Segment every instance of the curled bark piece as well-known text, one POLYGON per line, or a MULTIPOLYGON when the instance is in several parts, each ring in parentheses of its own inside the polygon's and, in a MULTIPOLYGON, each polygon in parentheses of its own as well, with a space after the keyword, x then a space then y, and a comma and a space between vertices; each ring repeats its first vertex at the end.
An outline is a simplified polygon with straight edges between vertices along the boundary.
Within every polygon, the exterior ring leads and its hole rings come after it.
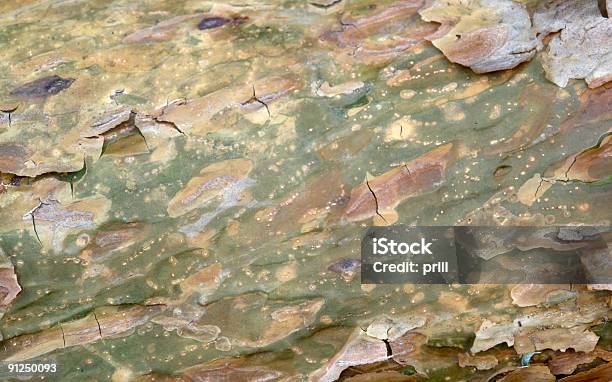
POLYGON ((126 122, 130 119, 132 112, 130 108, 123 107, 119 109, 108 112, 101 115, 97 118, 91 122, 90 127, 88 130, 81 133, 81 137, 87 138, 88 137, 93 137, 101 135, 118 126, 122 123, 126 122))
POLYGON ((538 382, 553 382, 557 379, 554 376, 546 366, 539 365, 529 366, 530 367, 520 368, 511 372, 499 380, 501 382, 521 382, 525 381, 538 382))
POLYGON ((602 85, 612 79, 612 20, 602 16, 596 0, 589 0, 571 1, 558 0, 543 2, 534 15, 534 27, 541 38, 549 33, 562 31, 552 38, 542 58, 543 66, 546 72, 546 77, 559 86, 565 87, 570 79, 585 79, 590 88, 594 88, 602 85))
POLYGON ((536 54, 537 40, 531 26, 531 21, 525 5, 509 0, 453 0, 447 1, 433 0, 419 12, 423 20, 437 22, 442 24, 437 33, 429 37, 434 45, 451 61, 469 67, 477 73, 483 73, 513 68, 519 64, 529 60, 536 54))
POLYGON ((311 375, 311 381, 320 382, 327 382, 336 381, 342 372, 342 371, 351 366, 361 365, 381 361, 387 359, 387 349, 384 342, 366 335, 360 328, 357 328, 342 349, 321 368, 311 375))
POLYGON ((575 351, 590 352, 594 350, 599 338, 598 336, 584 326, 578 326, 570 328, 558 328, 539 330, 535 330, 524 333, 516 333, 514 347, 518 354, 525 354, 531 352, 548 349, 564 351, 570 348, 574 349, 575 351))
POLYGON ((612 380, 612 362, 607 363, 580 373, 560 379, 560 382, 601 382, 608 381, 612 380))

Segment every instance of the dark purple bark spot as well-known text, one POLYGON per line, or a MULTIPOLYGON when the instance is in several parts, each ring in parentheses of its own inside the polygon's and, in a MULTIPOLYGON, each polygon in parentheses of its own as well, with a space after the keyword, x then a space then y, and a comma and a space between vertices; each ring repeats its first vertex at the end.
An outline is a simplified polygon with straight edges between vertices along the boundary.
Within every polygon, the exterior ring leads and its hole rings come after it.
POLYGON ((204 30, 216 28, 224 25, 230 22, 231 22, 231 20, 223 17, 213 16, 215 17, 206 17, 202 19, 198 25, 198 29, 200 30, 204 30))
POLYGON ((63 78, 54 74, 53 76, 44 77, 22 85, 13 90, 10 94, 17 97, 24 98, 43 98, 52 95, 54 95, 65 89, 69 88, 76 79, 70 78, 63 78))
POLYGON ((360 260, 354 259, 346 258, 338 261, 332 264, 328 268, 329 270, 336 273, 347 273, 354 272, 361 264, 360 260))

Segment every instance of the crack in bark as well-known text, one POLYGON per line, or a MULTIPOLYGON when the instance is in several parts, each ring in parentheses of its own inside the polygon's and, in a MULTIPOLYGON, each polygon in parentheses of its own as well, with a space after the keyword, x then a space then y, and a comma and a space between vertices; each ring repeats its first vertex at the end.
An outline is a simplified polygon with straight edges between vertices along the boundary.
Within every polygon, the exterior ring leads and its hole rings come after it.
POLYGON ((393 356, 393 351, 390 345, 389 340, 389 333, 391 329, 391 327, 388 327, 386 333, 387 338, 386 338, 382 340, 385 344, 387 352, 387 356, 388 358, 392 358, 393 356))
POLYGON ((32 213, 31 218, 31 219, 33 227, 34 232, 38 242, 41 247, 43 247, 42 241, 41 240, 37 231, 35 219, 34 215, 32 213))
MULTIPOLYGON (((144 142, 147 149, 150 154, 151 150, 146 139, 146 138, 136 123, 136 121, 137 113, 133 111, 130 111, 130 116, 128 120, 126 122, 134 127, 138 135, 140 135, 144 142)), ((118 127, 119 127, 124 124, 123 123, 117 126, 118 127)), ((112 129, 108 131, 112 131, 114 129, 112 129)))
POLYGON ((1 113, 7 114, 8 118, 8 125, 10 128, 12 121, 12 116, 11 118, 12 113, 16 111, 18 109, 19 105, 17 105, 17 106, 11 109, 4 109, 0 110, 1 113))
POLYGON ((578 157, 592 149, 601 148, 602 143, 605 138, 611 135, 611 133, 607 133, 601 136, 600 136, 596 145, 586 149, 578 153, 573 156, 572 161, 566 170, 564 174, 565 179, 554 179, 557 181, 564 183, 574 182, 585 183, 591 183, 588 181, 583 181, 579 179, 570 179, 569 174, 572 169, 577 162, 578 157))
POLYGON ((314 2, 310 2, 309 4, 315 7, 322 9, 327 9, 332 7, 335 5, 339 4, 342 0, 335 0, 328 4, 321 4, 314 2))
POLYGON ((359 31, 360 33, 361 31, 357 25, 353 22, 345 22, 341 19, 344 15, 345 14, 340 14, 338 17, 338 21, 341 26, 344 27, 353 27, 359 31))
POLYGON ((271 117, 271 114, 268 106, 266 102, 264 102, 261 98, 257 97, 254 84, 252 87, 253 92, 251 98, 246 101, 241 103, 242 107, 252 103, 256 102, 264 106, 265 107, 269 117, 271 117))
POLYGON ((151 152, 151 150, 149 146, 145 136, 144 135, 137 126, 136 129, 138 133, 142 138, 149 153, 151 152))
POLYGON ((181 134, 186 136, 185 132, 182 131, 174 122, 168 121, 161 121, 156 118, 153 118, 155 122, 161 124, 170 125, 170 127, 177 131, 181 134))
POLYGON ((35 212, 39 209, 44 205, 48 205, 48 204, 39 199, 39 205, 37 206, 29 212, 31 219, 34 232, 38 242, 41 247, 43 247, 43 244, 39 236, 36 225, 35 212))
MULTIPOLYGON (((156 117, 152 117, 155 122, 157 123, 170 125, 170 126, 181 134, 186 135, 174 122, 168 121, 161 121, 156 117)), ((187 99, 180 99, 177 101, 172 101, 172 104, 178 106, 183 105, 187 103, 187 99)), ((171 103, 170 103, 169 99, 167 99, 166 106, 164 107, 160 116, 163 115, 163 110, 168 107, 169 107, 171 103)))
POLYGON ((564 177, 565 175, 565 181, 569 181, 569 173, 577 161, 577 158, 579 154, 578 154, 576 155, 575 155, 572 161, 572 162, 565 172, 564 177))
POLYGON ((382 340, 385 344, 387 353, 387 357, 389 358, 393 357, 393 352, 388 339, 384 339, 382 340))
POLYGON ((93 316, 96 322, 98 327, 98 330, 100 337, 101 340, 103 338, 102 335, 101 327, 96 315, 95 310, 93 312, 93 316))
POLYGON ((7 114, 15 112, 18 108, 20 106, 17 106, 11 109, 0 109, 0 112, 2 112, 7 114))
MULTIPOLYGON (((74 198, 74 177, 71 177, 69 180, 71 192, 71 196, 73 200, 74 198)), ((83 165, 83 169, 78 172, 83 171, 85 175, 87 172, 87 162, 84 158, 83 165)))
MULTIPOLYGON (((38 181, 50 177, 54 177, 60 181, 71 182, 75 181, 74 176, 78 176, 78 174, 84 170, 86 171, 86 161, 84 157, 83 162, 83 168, 79 170, 62 172, 54 171, 45 172, 34 176, 19 175, 15 173, 7 172, 0 172, 1 174, 5 174, 11 178, 11 182, 2 185, 9 187, 17 187, 24 184, 23 182, 29 182, 26 184, 31 185, 38 181), (65 179, 69 176, 74 177, 67 180, 65 179)), ((27 213, 35 211, 33 210, 27 213)))
POLYGON ((534 199, 537 199, 537 197, 539 190, 541 187, 543 180, 544 179, 540 178, 540 181, 537 188, 536 189, 534 195, 534 199))
POLYGON ((519 50, 520 51, 509 52, 510 55, 515 55, 526 54, 534 52, 538 51, 537 50, 537 48, 532 48, 530 49, 529 49, 521 51, 519 50))
POLYGON ((551 184, 552 184, 549 180, 544 178, 540 177, 540 181, 534 195, 534 199, 538 199, 538 193, 541 187, 543 182, 545 182, 551 184))
POLYGON ((64 327, 60 324, 59 326, 62 334, 63 346, 65 349, 66 345, 65 334, 63 328, 64 327))
POLYGON ((388 223, 384 216, 380 214, 379 209, 379 205, 377 197, 370 185, 366 174, 366 180, 365 178, 366 185, 372 195, 374 199, 375 205, 375 213, 387 223, 388 223))
POLYGON ((406 163, 403 164, 404 167, 407 171, 410 176, 412 175, 410 170, 406 163))

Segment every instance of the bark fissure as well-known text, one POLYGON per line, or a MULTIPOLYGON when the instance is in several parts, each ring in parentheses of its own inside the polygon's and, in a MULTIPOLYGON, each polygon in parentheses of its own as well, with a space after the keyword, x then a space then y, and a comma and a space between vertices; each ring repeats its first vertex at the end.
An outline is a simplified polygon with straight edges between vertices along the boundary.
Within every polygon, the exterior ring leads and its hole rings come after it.
POLYGON ((255 87, 253 84, 252 89, 252 94, 251 98, 246 101, 241 103, 242 107, 253 103, 258 103, 265 107, 269 117, 271 117, 271 114, 268 106, 267 103, 257 96, 256 93, 255 87))
POLYGON ((95 311, 93 311, 93 316, 97 324, 99 334, 100 338, 102 338, 102 334, 101 327, 96 315, 95 311))
POLYGON ((371 187, 367 178, 367 174, 366 176, 366 180, 365 180, 367 188, 368 188, 374 199, 375 205, 375 212, 383 221, 387 222, 387 221, 381 213, 380 215, 379 208, 379 204, 378 199, 375 193, 371 187))

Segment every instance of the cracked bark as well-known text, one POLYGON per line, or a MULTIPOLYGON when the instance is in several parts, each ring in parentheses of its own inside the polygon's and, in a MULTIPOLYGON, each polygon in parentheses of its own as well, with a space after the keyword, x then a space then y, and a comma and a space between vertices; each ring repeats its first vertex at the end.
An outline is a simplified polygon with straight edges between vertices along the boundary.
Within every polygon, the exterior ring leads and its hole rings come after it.
POLYGON ((259 103, 265 107, 269 117, 271 117, 271 114, 268 105, 261 99, 257 97, 255 89, 255 88, 254 84, 252 87, 253 91, 252 97, 248 100, 244 102, 241 103, 242 106, 246 106, 255 102, 259 103))
POLYGON ((35 219, 34 215, 32 213, 31 217, 33 228, 36 238, 38 242, 42 249, 43 245, 42 242, 37 231, 35 219))
POLYGON ((537 188, 534 194, 534 199, 537 199, 538 197, 538 193, 541 187, 543 182, 545 182, 551 184, 551 182, 550 181, 546 179, 541 177, 537 188))
POLYGON ((182 131, 175 123, 168 121, 161 121, 156 118, 158 117, 156 117, 152 119, 157 123, 164 125, 168 125, 169 126, 180 133, 182 135, 186 136, 185 132, 182 131))
POLYGON ((16 111, 18 109, 19 105, 17 105, 17 106, 11 109, 6 109, 0 110, 1 113, 7 114, 8 118, 8 125, 10 128, 12 121, 12 113, 16 111))
POLYGON ((327 9, 332 7, 335 5, 336 5, 343 1, 341 0, 335 0, 325 4, 314 2, 309 2, 309 4, 315 7, 323 9, 327 9))
POLYGON ((63 348, 66 348, 66 344, 65 335, 63 328, 63 327, 61 324, 59 325, 62 336, 63 344, 63 348))
POLYGON ((375 213, 387 223, 387 221, 384 217, 384 216, 380 214, 379 209, 379 205, 377 197, 370 185, 366 174, 366 180, 365 180, 367 188, 368 188, 372 195, 374 199, 375 205, 375 213))
POLYGON ((391 358, 393 356, 393 352, 388 339, 383 339, 382 341, 384 342, 386 347, 387 353, 387 357, 391 358))
POLYGON ((577 160, 579 154, 575 155, 572 161, 572 162, 568 168, 565 172, 564 177, 565 175, 565 181, 569 182, 570 181, 569 177, 569 173, 575 164, 577 160))
POLYGON ((42 249, 43 245, 43 244, 39 236, 36 225, 35 212, 39 209, 44 205, 46 205, 47 204, 39 200, 39 205, 29 212, 31 219, 34 232, 38 242, 42 249))
POLYGON ((93 316, 96 322, 98 327, 98 330, 100 337, 101 340, 103 338, 100 324, 98 320, 96 315, 95 310, 91 313, 93 313, 93 316))

